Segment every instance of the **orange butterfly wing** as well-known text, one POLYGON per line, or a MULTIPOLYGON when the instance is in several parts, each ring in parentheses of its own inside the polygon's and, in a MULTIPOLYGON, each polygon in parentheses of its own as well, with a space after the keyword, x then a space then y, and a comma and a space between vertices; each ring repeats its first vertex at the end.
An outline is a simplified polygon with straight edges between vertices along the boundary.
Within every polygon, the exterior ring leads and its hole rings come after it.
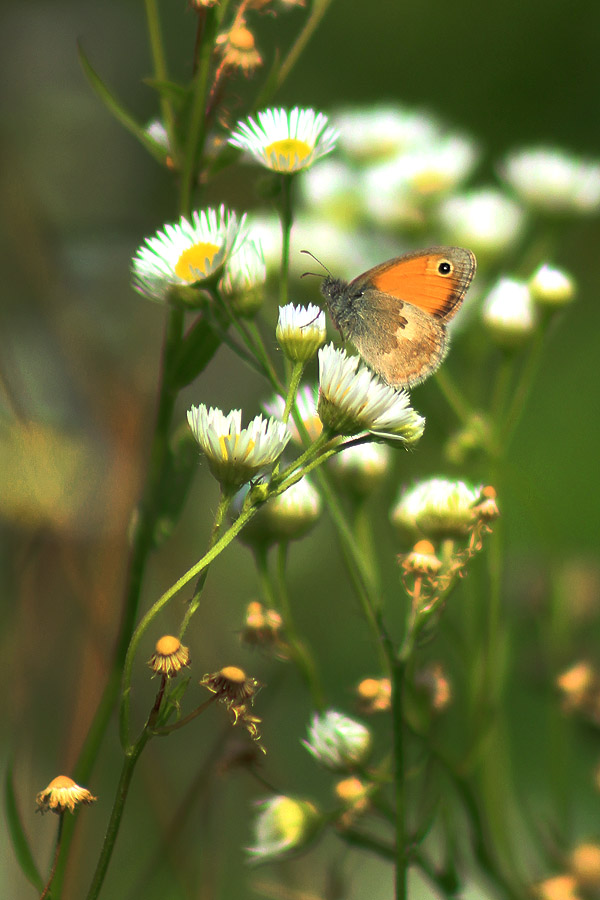
POLYGON ((457 311, 476 271, 476 259, 470 251, 455 247, 436 247, 424 251, 420 251, 390 260, 372 268, 352 282, 365 287, 369 285, 380 291, 421 309, 425 312, 445 320, 450 319, 457 311))

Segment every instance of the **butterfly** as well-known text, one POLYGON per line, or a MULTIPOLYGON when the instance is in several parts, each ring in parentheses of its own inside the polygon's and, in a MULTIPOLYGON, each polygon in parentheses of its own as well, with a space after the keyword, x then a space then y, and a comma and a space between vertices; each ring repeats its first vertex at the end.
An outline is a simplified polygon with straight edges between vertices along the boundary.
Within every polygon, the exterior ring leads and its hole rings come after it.
POLYGON ((392 387, 409 387, 424 380, 439 367, 448 349, 447 323, 457 312, 476 271, 476 259, 471 251, 457 247, 434 247, 394 258, 371 268, 348 283, 329 274, 323 279, 321 290, 333 321, 343 338, 352 342, 367 365, 392 387))

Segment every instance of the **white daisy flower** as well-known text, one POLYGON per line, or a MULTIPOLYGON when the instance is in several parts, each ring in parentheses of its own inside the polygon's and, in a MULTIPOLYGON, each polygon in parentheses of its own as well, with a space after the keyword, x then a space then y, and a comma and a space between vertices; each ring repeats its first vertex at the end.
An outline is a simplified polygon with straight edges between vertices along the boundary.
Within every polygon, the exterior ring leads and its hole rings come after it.
POLYGON ((316 113, 311 109, 300 109, 296 107, 291 112, 284 109, 268 109, 258 113, 258 123, 251 116, 244 122, 239 122, 229 138, 229 143, 250 153, 266 167, 278 172, 293 173, 309 167, 315 160, 334 149, 337 137, 335 129, 327 127, 328 118, 322 113, 316 113))
POLYGON ((331 465, 337 481, 354 494, 361 495, 367 495, 377 488, 388 473, 391 460, 391 450, 387 444, 371 442, 345 448, 331 459, 331 465))
POLYGON ((239 221, 236 214, 221 206, 218 211, 211 208, 193 212, 189 222, 183 215, 178 223, 165 225, 163 230, 157 231, 155 236, 146 239, 145 245, 139 248, 132 262, 134 288, 152 300, 166 300, 171 289, 188 287, 205 280, 219 270, 236 242, 240 247, 245 233, 245 215, 239 221))
POLYGON ((522 199, 533 207, 549 212, 592 213, 600 209, 600 163, 576 158, 559 149, 542 147, 516 151, 509 155, 500 169, 500 173, 522 199))
POLYGON ((227 297, 235 312, 247 316, 252 316, 261 305, 264 299, 264 287, 266 280, 266 264, 260 239, 251 232, 247 235, 242 234, 233 247, 230 255, 226 260, 224 272, 220 284, 220 290, 227 297))
POLYGON ((531 335, 535 328, 535 310, 531 294, 527 285, 523 282, 507 278, 501 278, 492 289, 484 301, 482 312, 483 322, 490 334, 499 345, 507 349, 516 348, 531 335))
MULTIPOLYGON (((322 423, 317 412, 318 389, 304 384, 297 393, 294 405, 309 436, 312 441, 316 440, 322 432, 322 423)), ((275 419, 282 420, 285 408, 285 399, 280 396, 276 396, 270 401, 262 404, 263 410, 275 419)), ((288 423, 293 441, 299 444, 304 443, 291 416, 288 423)))
POLYGON ((257 804, 259 812, 254 824, 255 845, 246 849, 257 862, 280 858, 305 846, 315 835, 321 823, 321 817, 315 806, 310 802, 283 795, 279 795, 257 804))
POLYGON ((380 160, 398 154, 416 146, 422 146, 434 140, 437 134, 438 127, 432 116, 393 106, 379 106, 373 108, 343 111, 334 115, 334 123, 339 130, 339 145, 349 156, 362 162, 380 160))
POLYGON ((396 178, 399 182, 403 182, 412 194, 419 197, 428 197, 445 193, 455 188, 471 174, 478 157, 478 151, 473 141, 457 135, 449 135, 438 139, 425 147, 421 147, 407 153, 399 155, 394 162, 397 169, 396 178))
POLYGON ((312 304, 307 307, 295 306, 291 303, 279 308, 279 317, 276 332, 277 341, 285 354, 292 362, 306 362, 312 358, 325 341, 326 335, 325 313, 318 307, 312 304))
POLYGON ((482 488, 469 486, 464 481, 439 478, 432 478, 425 481, 420 482, 410 489, 403 491, 391 514, 392 523, 403 532, 407 532, 413 535, 424 535, 433 539, 449 537, 461 537, 467 534, 478 517, 477 504, 481 498, 482 488))
POLYGON ((285 491, 270 499, 260 507, 257 513, 240 534, 240 540, 251 545, 268 545, 279 542, 298 539, 304 536, 316 523, 321 515, 322 505, 321 497, 308 478, 303 477, 285 491))
POLYGON ((411 408, 409 394, 405 390, 398 391, 384 383, 366 367, 361 365, 359 357, 349 357, 344 350, 336 349, 331 343, 319 350, 319 380, 320 388, 318 408, 319 415, 324 425, 334 432, 347 435, 368 431, 374 434, 408 443, 415 443, 423 433, 425 420, 411 408))
POLYGON ((569 303, 573 299, 575 291, 575 285, 571 276, 562 270, 553 267, 547 264, 543 264, 536 271, 528 283, 529 290, 535 303, 541 306, 549 308, 558 308, 569 303))
POLYGON ((329 159, 307 171, 300 184, 300 190, 304 205, 315 218, 329 220, 347 229, 360 218, 363 205, 361 194, 357 184, 361 176, 342 161, 329 159))
POLYGON ((329 710, 322 714, 315 714, 308 730, 309 740, 301 741, 307 750, 326 768, 336 771, 351 769, 365 762, 370 752, 372 740, 369 729, 355 720, 335 710, 329 710))
POLYGON ((212 473, 222 484, 230 486, 240 486, 248 481, 259 472, 271 466, 280 456, 290 437, 290 433, 285 425, 272 419, 265 420, 262 415, 255 417, 244 430, 241 426, 241 410, 233 410, 226 416, 220 409, 212 408, 208 409, 203 403, 196 407, 192 406, 187 415, 188 421, 193 434, 205 454, 212 473))
POLYGON ((397 165, 397 160, 393 159, 377 163, 364 170, 357 182, 366 215, 376 223, 386 227, 409 227, 423 225, 425 218, 421 205, 408 184, 405 171, 397 165))
POLYGON ((438 208, 437 215, 448 239, 453 243, 471 248, 477 256, 494 256, 503 252, 516 243, 522 233, 525 222, 525 214, 522 208, 499 191, 494 189, 483 189, 460 195, 454 195, 443 200, 438 208))

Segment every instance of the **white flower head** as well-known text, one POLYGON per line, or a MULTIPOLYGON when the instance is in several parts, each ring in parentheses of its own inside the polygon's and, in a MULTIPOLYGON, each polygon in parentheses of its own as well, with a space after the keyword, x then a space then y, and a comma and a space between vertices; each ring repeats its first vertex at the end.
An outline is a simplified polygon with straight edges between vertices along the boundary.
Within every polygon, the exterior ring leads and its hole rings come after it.
POLYGON ((425 224, 424 214, 418 199, 411 190, 403 171, 397 164, 397 160, 386 160, 372 165, 362 172, 358 184, 365 213, 373 221, 385 227, 406 227, 425 224))
POLYGON ((236 242, 240 247, 244 235, 245 215, 239 221, 236 214, 221 206, 218 211, 211 208, 192 212, 191 221, 182 216, 178 223, 168 224, 153 237, 145 239, 146 246, 140 247, 132 260, 133 280, 135 289, 152 300, 166 300, 172 288, 185 288, 208 279, 221 268, 236 242))
POLYGON ((317 159, 334 149, 337 137, 337 130, 327 126, 328 118, 322 113, 316 113, 311 109, 300 109, 296 107, 290 111, 281 108, 264 110, 257 114, 258 123, 251 117, 237 125, 230 136, 229 143, 250 153, 264 166, 275 171, 290 174, 307 168, 317 159))
POLYGON ((144 130, 147 136, 151 138, 160 148, 166 152, 170 151, 169 141, 166 129, 163 123, 160 119, 154 118, 148 122, 144 130))
POLYGON ((473 487, 462 481, 439 478, 433 478, 418 483, 413 487, 402 492, 398 501, 391 513, 391 520, 401 531, 415 536, 422 535, 432 539, 448 537, 460 537, 467 534, 478 517, 478 512, 475 508, 480 500, 482 491, 481 486, 473 487))
MULTIPOLYGON (((313 441, 319 437, 322 431, 322 423, 317 412, 318 388, 307 385, 303 385, 298 392, 295 399, 295 407, 308 434, 309 438, 313 441)), ((285 408, 285 399, 277 394, 271 401, 262 404, 263 410, 275 419, 282 420, 285 408)), ((292 417, 290 416, 289 425, 293 441, 302 445, 303 441, 292 417)))
POLYGON ((455 244, 470 247, 477 256, 494 256, 503 252, 515 244, 522 234, 525 221, 524 211, 519 205, 496 189, 483 189, 460 195, 450 196, 442 201, 438 210, 438 216, 448 238, 455 244))
POLYGON ((264 287, 266 280, 266 264, 260 239, 250 232, 247 237, 243 234, 241 240, 236 241, 230 255, 227 259, 220 285, 221 292, 227 297, 235 312, 248 316, 252 316, 262 304, 264 297, 264 287))
POLYGON ((478 151, 473 141, 459 135, 449 135, 440 138, 426 147, 419 147, 407 153, 399 155, 395 161, 397 169, 396 177, 399 182, 404 182, 407 188, 414 196, 425 197, 438 196, 455 188, 466 179, 473 169, 478 157, 478 151))
POLYGON ((600 209, 600 163, 581 159, 572 156, 560 149, 541 147, 512 152, 506 159, 500 169, 501 175, 511 186, 521 199, 533 207, 547 212, 581 214, 592 213, 600 209))
POLYGON ((541 307, 554 308, 562 307, 572 301, 575 291, 575 285, 572 277, 562 270, 553 267, 547 264, 543 264, 536 271, 528 283, 529 290, 535 303, 541 307))
POLYGON ((370 731, 366 726, 335 710, 329 710, 322 714, 315 714, 308 730, 309 739, 302 742, 308 751, 326 768, 336 771, 344 771, 360 765, 365 762, 370 752, 372 741, 370 731))
POLYGON ((301 192, 305 208, 310 210, 313 216, 338 224, 346 229, 359 218, 363 204, 359 187, 358 189, 359 174, 353 170, 344 162, 334 159, 327 159, 319 165, 308 170, 301 182, 301 192))
POLYGON ((361 496, 367 495, 377 488, 389 471, 391 459, 391 451, 389 445, 381 443, 370 442, 357 445, 352 445, 343 449, 332 458, 331 463, 337 480, 352 493, 361 496))
POLYGON ((334 116, 334 124, 338 127, 340 148, 350 157, 362 162, 385 159, 414 147, 426 145, 434 140, 438 130, 438 126, 430 115, 407 110, 397 106, 379 106, 372 108, 343 110, 334 116))
POLYGON ((256 862, 282 858, 302 848, 314 837, 321 823, 321 818, 315 806, 311 802, 283 795, 279 795, 257 804, 259 812, 254 823, 255 845, 246 849, 256 862))
POLYGON ((192 406, 187 415, 189 424, 193 434, 205 454, 212 473, 222 484, 234 487, 244 484, 257 474, 270 466, 278 459, 290 437, 290 433, 285 425, 272 419, 264 419, 262 415, 255 417, 245 429, 241 425, 241 410, 233 410, 227 416, 219 409, 212 408, 208 409, 203 403, 196 407, 192 406))
POLYGON ((344 350, 336 349, 331 343, 319 350, 319 380, 320 388, 318 409, 321 420, 326 427, 339 434, 351 435, 367 431, 377 435, 410 443, 416 442, 423 433, 425 420, 412 409, 408 393, 403 390, 398 391, 383 382, 367 368, 361 364, 358 357, 349 357, 344 350))
POLYGON ((276 332, 278 343, 289 360, 296 362, 306 362, 312 358, 325 341, 326 335, 325 313, 318 307, 312 304, 307 307, 295 306, 291 303, 279 308, 279 317, 276 332))
POLYGON ((507 278, 501 278, 492 289, 484 301, 482 313, 484 325, 497 343, 507 349, 516 348, 531 336, 535 328, 535 310, 531 294, 527 285, 523 282, 507 278))
POLYGON ((268 500, 258 511, 256 515, 240 535, 242 541, 251 545, 270 544, 298 539, 304 536, 316 523, 321 515, 322 505, 320 496, 307 477, 304 477, 280 494, 268 500))

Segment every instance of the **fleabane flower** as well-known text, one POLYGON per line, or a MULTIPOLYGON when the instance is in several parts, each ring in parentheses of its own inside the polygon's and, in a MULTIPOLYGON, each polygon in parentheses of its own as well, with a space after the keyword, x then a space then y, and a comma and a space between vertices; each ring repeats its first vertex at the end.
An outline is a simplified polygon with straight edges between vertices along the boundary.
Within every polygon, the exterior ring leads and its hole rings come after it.
MULTIPOLYGON (((318 389, 304 384, 297 393, 294 404, 309 437, 313 442, 322 434, 322 423, 317 412, 318 389)), ((262 404, 263 410, 275 419, 282 420, 285 409, 285 400, 279 394, 269 401, 262 404)), ((296 426, 292 416, 290 416, 289 427, 293 441, 299 444, 303 443, 302 438, 296 426)))
POLYGON ((253 518, 240 533, 240 540, 251 545, 261 545, 297 539, 303 536, 310 530, 320 517, 322 505, 320 496, 307 477, 303 477, 284 491, 263 504, 253 518))
POLYGON ((481 499, 482 486, 473 487, 462 481, 442 478, 432 478, 421 482, 410 489, 403 491, 391 514, 392 523, 403 532, 425 535, 433 540, 440 538, 458 538, 468 534, 479 515, 477 505, 481 499))
POLYGON ((235 312, 246 317, 251 317, 262 305, 264 298, 264 287, 266 280, 266 263, 260 238, 251 231, 247 236, 243 233, 239 235, 226 261, 223 276, 219 285, 222 293, 228 300, 235 312))
POLYGON ((307 750, 326 768, 336 771, 344 771, 360 765, 365 762, 370 752, 372 740, 369 729, 357 721, 335 710, 329 710, 322 714, 315 714, 308 730, 309 740, 301 741, 307 750))
POLYGON ((596 212, 600 207, 600 163, 577 158, 558 148, 539 147, 516 151, 509 155, 500 168, 500 173, 521 199, 536 209, 552 213, 588 214, 596 212))
POLYGON ((236 242, 240 244, 244 232, 245 216, 240 219, 222 205, 218 210, 210 208, 193 212, 190 220, 182 216, 177 224, 168 224, 153 237, 145 239, 146 246, 140 247, 132 260, 133 285, 138 292, 151 299, 161 301, 167 300, 174 289, 188 288, 211 277, 221 268, 236 242))
POLYGON ((461 246, 469 247, 479 257, 492 257, 505 251, 516 243, 522 233, 525 222, 524 210, 515 202, 496 189, 483 189, 459 195, 451 196, 443 200, 437 212, 438 217, 448 239, 461 246))
POLYGON ((466 179, 474 167, 477 160, 478 154, 475 144, 469 139, 458 135, 449 135, 438 138, 430 144, 399 155, 393 163, 396 168, 396 180, 405 184, 410 193, 419 197, 437 196, 455 188, 466 179))
POLYGON ((386 476, 389 470, 391 461, 391 452, 388 444, 368 443, 347 447, 335 455, 331 461, 331 465, 337 481, 350 492, 358 496, 366 496, 376 489, 386 476))
POLYGON ((536 271, 528 283, 528 287, 534 301, 537 305, 550 309, 557 309, 571 302, 575 292, 575 285, 573 279, 566 272, 543 263, 536 271))
POLYGON ((300 109, 296 107, 290 111, 281 108, 264 110, 257 114, 258 123, 251 117, 239 122, 229 137, 229 143, 246 151, 256 158, 264 166, 274 171, 291 174, 309 167, 317 159, 334 149, 337 137, 335 129, 327 127, 328 117, 322 113, 316 113, 311 109, 300 109))
POLYGON ((438 126, 431 116, 425 113, 416 112, 400 107, 383 105, 361 109, 342 110, 334 116, 334 123, 339 129, 339 141, 341 149, 350 157, 360 162, 381 160, 418 146, 426 145, 434 139, 437 133, 438 126))
POLYGON ((304 847, 315 835, 321 824, 321 817, 316 807, 310 801, 283 795, 279 795, 257 804, 259 812, 254 823, 254 846, 246 849, 256 863, 284 857, 304 847))
POLYGON ((507 278, 501 278, 492 289, 484 301, 482 312, 482 316, 485 327, 498 345, 508 350, 517 348, 530 337, 536 326, 535 310, 531 294, 527 284, 518 280, 507 278))
POLYGON ((226 416, 220 409, 212 408, 208 409, 203 403, 188 410, 188 422, 193 434, 205 454, 212 473, 222 484, 231 487, 238 487, 245 483, 258 473, 272 465, 280 455, 288 442, 290 435, 286 425, 273 419, 264 419, 262 415, 255 417, 246 428, 241 428, 241 410, 233 410, 226 416))
POLYGON ((294 362, 306 362, 312 358, 325 341, 326 335, 325 313, 318 307, 312 304, 307 307, 298 306, 291 303, 279 308, 279 317, 276 332, 278 343, 288 359, 294 362))
POLYGON ((319 350, 319 382, 320 388, 318 410, 323 425, 336 434, 350 435, 368 431, 376 435, 398 440, 411 444, 417 441, 423 433, 425 420, 412 409, 408 393, 403 390, 398 391, 383 382, 367 368, 361 364, 358 357, 349 357, 344 350, 336 349, 331 343, 319 350))

